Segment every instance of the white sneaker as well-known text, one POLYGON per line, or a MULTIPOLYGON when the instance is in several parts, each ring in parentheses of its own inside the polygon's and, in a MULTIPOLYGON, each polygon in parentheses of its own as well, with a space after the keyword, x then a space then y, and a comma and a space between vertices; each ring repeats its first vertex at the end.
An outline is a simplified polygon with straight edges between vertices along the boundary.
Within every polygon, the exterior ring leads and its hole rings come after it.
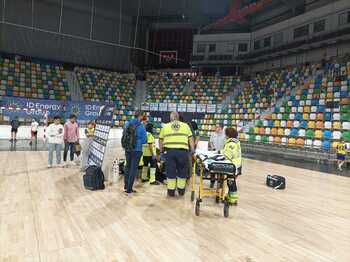
POLYGON ((52 165, 49 164, 47 167, 50 168, 52 168, 52 165))

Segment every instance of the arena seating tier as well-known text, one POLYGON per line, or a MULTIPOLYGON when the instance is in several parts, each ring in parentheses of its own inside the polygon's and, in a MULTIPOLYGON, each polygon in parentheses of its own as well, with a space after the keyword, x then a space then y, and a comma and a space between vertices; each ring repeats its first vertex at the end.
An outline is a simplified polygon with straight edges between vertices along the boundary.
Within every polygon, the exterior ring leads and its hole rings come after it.
POLYGON ((113 120, 114 125, 119 126, 124 126, 126 120, 130 120, 134 114, 133 106, 135 86, 135 74, 122 74, 115 72, 90 68, 76 67, 75 70, 85 102, 86 101, 106 102, 115 104, 115 113, 113 120))
POLYGON ((70 94, 64 71, 62 65, 30 61, 23 61, 15 58, 6 58, 0 57, 0 96, 7 96, 20 97, 44 99, 61 100, 70 100, 70 94))
POLYGON ((177 103, 200 104, 217 104, 222 102, 229 90, 231 90, 239 83, 239 79, 232 76, 227 77, 213 76, 190 76, 186 74, 155 73, 154 73, 152 74, 148 74, 147 80, 148 94, 147 101, 157 103, 177 103))
POLYGON ((268 74, 264 77, 258 76, 246 85, 242 95, 237 97, 234 103, 230 105, 228 112, 217 114, 207 114, 204 119, 198 120, 202 136, 209 136, 216 123, 222 123, 226 126, 236 126, 240 123, 246 125, 252 121, 256 125, 247 129, 240 135, 240 139, 251 142, 280 144, 292 146, 304 146, 328 150, 335 147, 340 138, 350 142, 350 103, 349 99, 350 89, 350 63, 345 65, 327 64, 324 69, 319 65, 315 65, 297 68, 292 71, 284 70, 268 74), (270 113, 265 115, 260 119, 261 114, 270 107, 274 110, 270 113), (283 97, 281 106, 274 106, 274 102, 283 97), (274 94, 276 98, 268 98, 274 94))
POLYGON ((216 123, 221 123, 226 126, 231 125, 235 126, 239 123, 244 124, 255 119, 260 117, 260 114, 271 107, 278 99, 291 92, 291 90, 299 84, 303 82, 305 77, 304 72, 301 68, 292 68, 284 70, 278 70, 273 72, 258 74, 255 78, 250 81, 246 82, 241 93, 228 105, 228 109, 224 112, 215 114, 207 114, 204 119, 198 120, 202 136, 209 136, 216 123))
POLYGON ((350 103, 349 99, 350 87, 350 62, 346 65, 335 65, 331 67, 327 66, 325 70, 316 74, 312 79, 296 89, 295 95, 289 96, 280 107, 275 107, 272 113, 267 115, 264 119, 257 121, 255 127, 250 129, 242 138, 252 142, 254 141, 266 143, 285 144, 292 146, 303 146, 321 148, 327 150, 335 146, 340 139, 344 139, 350 143, 350 103))

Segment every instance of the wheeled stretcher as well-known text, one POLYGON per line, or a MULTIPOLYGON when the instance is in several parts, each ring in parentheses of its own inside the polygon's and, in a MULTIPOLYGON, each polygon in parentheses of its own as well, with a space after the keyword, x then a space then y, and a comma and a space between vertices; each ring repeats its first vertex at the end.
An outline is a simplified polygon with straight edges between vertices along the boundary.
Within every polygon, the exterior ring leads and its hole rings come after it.
POLYGON ((223 211, 225 217, 229 217, 229 209, 230 205, 227 199, 227 195, 228 191, 227 186, 227 179, 236 179, 236 168, 234 164, 230 161, 225 159, 224 155, 218 154, 215 152, 208 151, 195 154, 195 161, 193 169, 191 182, 192 186, 191 191, 191 201, 195 201, 195 193, 196 177, 199 176, 199 185, 198 192, 195 205, 195 213, 198 217, 200 213, 200 207, 202 202, 204 198, 215 197, 216 204, 223 203, 224 205, 223 211), (205 180, 209 181, 216 186, 212 188, 205 187, 204 182, 205 180))

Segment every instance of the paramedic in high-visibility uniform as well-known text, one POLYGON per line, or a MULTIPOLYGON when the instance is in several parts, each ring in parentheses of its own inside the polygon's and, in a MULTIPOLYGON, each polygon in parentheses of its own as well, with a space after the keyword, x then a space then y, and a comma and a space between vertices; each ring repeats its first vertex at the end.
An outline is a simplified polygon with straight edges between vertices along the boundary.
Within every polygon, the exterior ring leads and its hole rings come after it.
POLYGON ((148 181, 152 185, 159 185, 159 182, 156 181, 156 166, 157 168, 156 152, 155 139, 153 135, 153 124, 149 122, 146 126, 147 138, 147 144, 143 145, 143 159, 142 178, 142 182, 146 182, 148 181), (150 175, 148 180, 148 172, 148 170, 150 175))
MULTIPOLYGON (((236 169, 236 175, 240 175, 242 166, 241 150, 240 141, 236 138, 238 137, 238 133, 236 129, 232 128, 226 128, 225 131, 226 139, 227 137, 226 142, 224 148, 221 152, 225 157, 226 159, 230 161, 235 165, 236 169)), ((237 204, 238 198, 236 179, 232 178, 229 178, 227 182, 228 188, 229 190, 227 198, 229 204, 237 204)))
POLYGON ((170 123, 165 124, 160 133, 159 140, 159 144, 161 152, 164 152, 166 161, 166 172, 167 180, 168 196, 173 197, 177 188, 179 195, 184 195, 186 185, 186 181, 188 174, 189 163, 188 158, 188 152, 194 152, 194 143, 191 130, 189 126, 186 123, 179 121, 179 116, 177 112, 172 112, 170 116, 170 123))

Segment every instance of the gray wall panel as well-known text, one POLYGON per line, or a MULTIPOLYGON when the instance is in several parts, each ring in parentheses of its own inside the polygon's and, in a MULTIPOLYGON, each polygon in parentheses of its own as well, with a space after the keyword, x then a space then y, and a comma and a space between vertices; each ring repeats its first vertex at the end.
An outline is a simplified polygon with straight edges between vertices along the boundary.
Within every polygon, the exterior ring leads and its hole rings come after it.
POLYGON ((34 26, 47 30, 54 31, 58 32, 59 30, 60 15, 61 7, 61 0, 49 0, 51 1, 43 0, 35 0, 34 7, 34 26))
POLYGON ((93 34, 93 39, 95 39, 103 41, 116 43, 117 42, 118 34, 118 28, 119 23, 117 24, 115 20, 105 18, 96 16, 94 19, 93 34))
POLYGON ((8 0, 6 2, 5 10, 6 14, 6 20, 10 22, 30 26, 32 25, 32 0, 12 0, 8 1, 8 0))
POLYGON ((90 10, 89 12, 76 9, 72 9, 68 7, 65 6, 63 10, 62 23, 62 32, 68 34, 84 37, 90 37, 90 32, 91 22, 90 24, 91 16, 91 0, 86 0, 86 2, 84 6, 84 9, 90 10))
MULTIPOLYGON (((0 24, 0 52, 16 53, 29 56, 97 67, 109 68, 116 70, 128 70, 130 66, 130 49, 92 41, 50 33, 45 31, 58 32, 60 19, 61 7, 61 0, 34 0, 34 25, 39 30, 33 30, 19 26, 15 26, 7 24, 0 24)), ((95 7, 92 39, 113 43, 115 44, 119 42, 119 1, 95 0, 96 5, 95 7)), ((62 20, 62 33, 80 37, 90 38, 91 25, 91 6, 92 0, 64 0, 62 20)), ((32 22, 31 17, 31 0, 6 0, 6 18, 5 22, 9 22, 27 26, 31 26, 32 22)), ((123 44, 129 46, 132 38, 134 25, 131 18, 123 15, 122 19, 121 42, 123 44)), ((4 0, 0 0, 0 15, 2 8, 2 4, 4 0)))
POLYGON ((4 0, 0 0, 0 20, 4 19, 3 18, 3 8, 4 0))
POLYGON ((132 46, 133 44, 133 36, 134 26, 133 26, 129 24, 124 21, 122 22, 121 33, 121 44, 125 45, 129 45, 132 46))

